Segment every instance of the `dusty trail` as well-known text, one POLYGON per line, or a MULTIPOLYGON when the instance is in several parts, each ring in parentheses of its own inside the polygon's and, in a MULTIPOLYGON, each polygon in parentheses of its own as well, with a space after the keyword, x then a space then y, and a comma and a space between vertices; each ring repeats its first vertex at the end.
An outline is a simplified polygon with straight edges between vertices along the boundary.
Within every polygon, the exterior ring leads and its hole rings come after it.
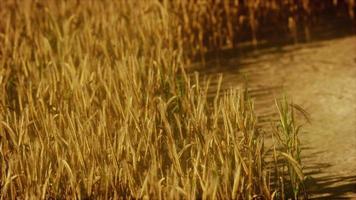
POLYGON ((254 52, 239 58, 224 60, 217 64, 221 67, 209 68, 204 73, 211 74, 222 73, 224 77, 224 87, 235 87, 246 76, 249 81, 251 90, 256 102, 258 113, 263 118, 270 118, 275 116, 275 110, 273 109, 274 99, 285 93, 297 104, 301 106, 310 114, 311 124, 305 123, 301 139, 303 146, 303 160, 306 174, 313 178, 308 183, 313 198, 320 199, 332 199, 347 198, 356 199, 356 36, 350 36, 344 38, 306 44, 293 45, 254 52))

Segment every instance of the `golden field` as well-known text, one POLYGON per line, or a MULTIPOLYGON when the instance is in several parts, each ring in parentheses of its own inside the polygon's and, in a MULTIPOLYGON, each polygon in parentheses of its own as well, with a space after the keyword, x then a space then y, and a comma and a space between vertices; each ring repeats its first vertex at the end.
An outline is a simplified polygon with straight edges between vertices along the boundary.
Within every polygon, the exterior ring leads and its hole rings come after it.
MULTIPOLYGON (((269 132, 257 127, 258 120, 254 111, 254 104, 247 91, 236 90, 222 91, 218 88, 213 98, 207 97, 209 83, 199 83, 199 74, 187 73, 185 65, 189 54, 202 46, 195 46, 197 40, 202 42, 202 36, 195 39, 195 34, 180 19, 194 23, 194 12, 186 12, 190 4, 183 0, 169 1, 150 0, 86 1, 42 1, 28 0, 18 1, 4 0, 0 6, 0 193, 1 199, 229 199, 305 199, 298 135, 300 128, 294 120, 294 108, 285 101, 276 101, 276 108, 280 115, 280 120, 271 124, 274 131, 269 132), (269 138, 273 142, 265 143, 265 138, 269 138)), ((221 37, 227 33, 221 32, 215 37, 221 37)))

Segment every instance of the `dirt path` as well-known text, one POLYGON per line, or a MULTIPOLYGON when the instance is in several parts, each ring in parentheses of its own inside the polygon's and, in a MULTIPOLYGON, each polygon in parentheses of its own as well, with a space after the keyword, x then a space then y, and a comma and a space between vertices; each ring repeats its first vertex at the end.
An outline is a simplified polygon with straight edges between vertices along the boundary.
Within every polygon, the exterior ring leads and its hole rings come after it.
POLYGON ((256 100, 256 105, 259 115, 267 118, 272 116, 276 113, 271 107, 274 103, 274 98, 279 97, 284 93, 291 97, 293 102, 301 106, 310 114, 312 124, 305 124, 301 138, 303 146, 303 160, 305 167, 304 171, 313 178, 308 184, 312 194, 312 198, 319 199, 334 199, 347 198, 356 199, 356 36, 350 36, 344 38, 306 44, 294 45, 254 52, 243 57, 222 61, 218 64, 222 67, 206 70, 207 74, 223 73, 225 82, 224 87, 236 86, 236 83, 240 83, 243 75, 249 80, 252 93, 256 100))
POLYGON ((293 74, 285 83, 288 91, 296 103, 302 105, 311 115, 312 123, 304 127, 307 133, 302 135, 302 142, 308 149, 304 151, 305 161, 307 169, 316 179, 318 186, 314 189, 319 191, 326 199, 334 199, 343 196, 347 196, 356 198, 356 37, 349 38, 326 42, 321 47, 314 49, 307 48, 302 50, 296 51, 296 55, 294 61, 289 62, 286 71, 286 76, 293 74), (292 66, 295 66, 295 71, 291 70, 292 66), (298 54, 302 52, 306 54, 298 54))

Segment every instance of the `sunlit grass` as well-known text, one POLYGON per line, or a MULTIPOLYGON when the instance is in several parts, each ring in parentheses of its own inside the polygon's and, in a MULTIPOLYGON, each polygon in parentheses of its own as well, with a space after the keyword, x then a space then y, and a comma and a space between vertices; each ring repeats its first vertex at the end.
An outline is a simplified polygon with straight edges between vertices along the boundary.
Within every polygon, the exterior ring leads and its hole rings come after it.
POLYGON ((200 84, 198 75, 189 77, 184 70, 184 59, 183 42, 179 40, 180 28, 178 20, 168 12, 169 4, 154 0, 130 1, 92 1, 88 3, 72 1, 48 1, 38 2, 27 0, 18 3, 3 0, 0 9, 0 130, 0 186, 1 199, 52 199, 105 199, 114 198, 193 199, 197 198, 250 199, 283 199, 287 197, 300 197, 303 178, 299 156, 299 147, 292 109, 287 103, 278 105, 281 118, 274 135, 281 143, 265 145, 265 138, 272 135, 258 128, 253 102, 246 91, 231 90, 223 93, 218 89, 213 99, 207 97, 209 84, 200 84))

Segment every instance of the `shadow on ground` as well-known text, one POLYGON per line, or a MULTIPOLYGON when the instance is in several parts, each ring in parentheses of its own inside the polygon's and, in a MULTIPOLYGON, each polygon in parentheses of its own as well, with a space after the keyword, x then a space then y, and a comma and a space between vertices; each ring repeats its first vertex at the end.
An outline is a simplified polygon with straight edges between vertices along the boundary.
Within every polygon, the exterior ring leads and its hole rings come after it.
MULTIPOLYGON (((326 162, 324 163, 313 163, 313 165, 304 168, 305 173, 306 177, 305 186, 310 199, 319 199, 323 200, 338 199, 354 199, 356 194, 356 175, 340 176, 333 176, 329 175, 324 171, 328 168, 332 167, 332 165, 326 162)), ((313 159, 324 152, 317 152, 308 155, 305 159, 313 159)), ((310 148, 304 148, 304 150, 310 150, 310 148)))

